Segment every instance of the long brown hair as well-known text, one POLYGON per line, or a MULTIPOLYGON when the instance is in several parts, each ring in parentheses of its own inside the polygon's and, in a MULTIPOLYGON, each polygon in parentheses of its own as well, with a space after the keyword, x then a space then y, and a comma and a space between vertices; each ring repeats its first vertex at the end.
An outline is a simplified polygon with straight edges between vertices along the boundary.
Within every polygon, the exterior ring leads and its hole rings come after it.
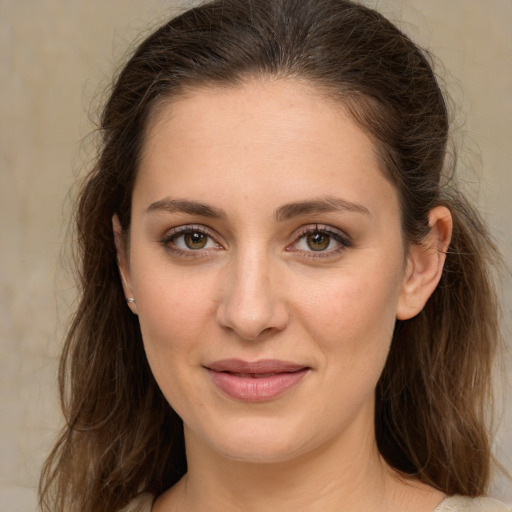
POLYGON ((253 76, 288 77, 309 82, 339 101, 373 140, 381 158, 383 171, 396 187, 401 203, 404 238, 411 244, 420 242, 428 230, 428 212, 437 205, 446 205, 453 215, 454 231, 441 282, 421 313, 409 321, 397 321, 389 357, 377 388, 376 432, 379 449, 391 466, 449 494, 479 495, 485 492, 490 477, 490 442, 485 422, 490 396, 490 375, 498 338, 497 305, 491 270, 498 256, 479 215, 456 189, 447 157, 449 126, 445 101, 425 52, 377 12, 347 0, 215 0, 188 11, 165 24, 143 42, 118 75, 101 119, 102 144, 95 167, 85 179, 76 209, 76 226, 80 301, 68 333, 60 366, 60 388, 66 425, 43 470, 40 487, 41 506, 49 511, 116 512, 140 491, 160 494, 186 473, 182 422, 161 394, 146 361, 137 317, 127 308, 118 272, 111 220, 116 212, 126 232, 130 224, 131 193, 150 115, 164 102, 196 86, 220 85, 233 86, 253 76))

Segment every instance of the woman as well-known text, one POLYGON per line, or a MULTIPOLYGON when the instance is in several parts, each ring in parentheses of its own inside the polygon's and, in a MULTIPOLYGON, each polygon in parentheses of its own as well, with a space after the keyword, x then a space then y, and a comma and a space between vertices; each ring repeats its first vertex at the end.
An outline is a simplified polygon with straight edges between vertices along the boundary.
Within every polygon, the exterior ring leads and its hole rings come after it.
POLYGON ((102 118, 103 142, 96 167, 86 179, 76 211, 81 263, 81 300, 67 339, 61 365, 61 388, 67 425, 42 474, 41 502, 52 510, 109 511, 290 510, 324 511, 389 510, 398 511, 507 510, 506 506, 484 497, 490 478, 490 444, 485 424, 490 374, 498 337, 497 306, 490 268, 498 256, 477 214, 453 186, 447 154, 448 124, 446 105, 425 54, 377 12, 345 0, 216 0, 182 14, 147 38, 119 74, 102 118))

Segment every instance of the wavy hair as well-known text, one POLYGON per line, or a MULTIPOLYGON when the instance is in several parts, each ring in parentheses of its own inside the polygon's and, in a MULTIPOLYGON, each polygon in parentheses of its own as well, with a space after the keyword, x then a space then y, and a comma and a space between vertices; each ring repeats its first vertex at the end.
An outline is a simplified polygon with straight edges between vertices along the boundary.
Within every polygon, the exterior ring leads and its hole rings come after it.
POLYGON ((411 244, 419 243, 428 231, 428 213, 434 206, 445 205, 453 215, 454 231, 441 281, 421 313, 413 319, 397 322, 388 359, 377 388, 375 422, 378 447, 390 466, 449 494, 479 495, 485 492, 490 476, 490 441, 485 419, 490 399, 490 375, 499 337, 497 315, 498 305, 491 271, 499 256, 478 213, 456 189, 448 161, 449 122, 446 104, 426 53, 379 13, 349 0, 215 0, 192 9, 164 24, 141 44, 117 76, 101 118, 102 145, 95 165, 84 181, 75 211, 79 280, 79 302, 66 339, 60 367, 60 388, 66 424, 44 467, 40 484, 40 503, 45 511, 115 512, 141 491, 159 494, 179 480, 186 470, 182 422, 162 395, 152 375, 144 353, 138 319, 127 309, 118 271, 111 219, 117 213, 124 232, 129 229, 131 194, 149 121, 162 104, 197 86, 235 86, 256 75, 304 80, 338 100, 373 140, 381 159, 383 172, 395 186, 400 200, 404 238, 411 244))

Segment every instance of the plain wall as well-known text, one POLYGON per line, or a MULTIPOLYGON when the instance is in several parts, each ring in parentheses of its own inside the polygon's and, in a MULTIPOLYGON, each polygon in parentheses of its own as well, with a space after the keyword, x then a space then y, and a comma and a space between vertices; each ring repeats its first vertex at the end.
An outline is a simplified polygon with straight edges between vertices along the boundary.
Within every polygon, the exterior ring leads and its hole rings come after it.
MULTIPOLYGON (((132 2, 120 0, 0 0, 0 386, 0 511, 28 511, 36 509, 36 486, 41 464, 61 422, 56 383, 58 355, 67 318, 74 296, 73 283, 64 269, 69 259, 64 251, 70 208, 69 190, 78 173, 83 172, 91 161, 93 146, 87 136, 94 128, 91 122, 109 79, 133 38, 173 12, 178 2, 155 0, 132 2)), ((512 234, 511 230, 512 156, 512 0, 376 0, 366 2, 384 12, 441 59, 447 71, 441 73, 454 100, 460 106, 457 139, 465 135, 459 175, 472 187, 473 194, 493 229, 507 261, 512 262, 512 234)), ((508 359, 504 389, 504 408, 495 451, 505 467, 512 471, 512 366, 508 359)), ((510 343, 511 279, 504 275, 504 311, 506 336, 510 343)), ((512 504, 512 483, 497 478, 493 493, 512 504)))

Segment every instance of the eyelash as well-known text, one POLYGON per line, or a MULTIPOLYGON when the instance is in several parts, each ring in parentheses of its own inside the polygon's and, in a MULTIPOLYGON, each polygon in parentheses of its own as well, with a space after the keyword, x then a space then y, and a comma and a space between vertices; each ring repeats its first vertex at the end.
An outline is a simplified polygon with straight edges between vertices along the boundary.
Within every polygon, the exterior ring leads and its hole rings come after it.
MULTIPOLYGON (((353 245, 349 237, 340 231, 329 226, 316 224, 303 227, 296 233, 294 242, 286 247, 286 252, 294 252, 301 253, 302 257, 314 259, 331 257, 338 254, 353 245), (318 251, 311 250, 307 251, 292 248, 306 237, 314 234, 325 235, 339 244, 338 246, 333 249, 318 251)), ((214 236, 210 230, 204 226, 200 225, 184 225, 173 229, 167 232, 160 242, 164 248, 180 256, 192 258, 204 257, 207 254, 211 254, 211 250, 218 250, 223 248, 221 244, 217 242, 214 236), (193 234, 198 233, 206 236, 216 244, 217 248, 182 249, 176 246, 175 242, 178 238, 187 234, 193 234)))
POLYGON ((296 236, 296 240, 286 248, 287 251, 294 252, 301 252, 303 257, 316 259, 321 258, 326 258, 334 256, 353 246, 352 242, 348 236, 342 232, 329 226, 316 224, 313 226, 306 226, 300 229, 296 236), (320 251, 302 251, 295 249, 289 249, 290 246, 296 245, 302 240, 308 236, 315 234, 326 235, 339 244, 337 248, 320 251))
POLYGON ((204 257, 206 251, 210 254, 211 248, 205 249, 189 249, 185 250, 176 246, 174 242, 180 237, 189 234, 199 233, 206 236, 216 244, 218 247, 212 250, 216 250, 223 247, 215 239, 210 230, 204 226, 198 225, 185 225, 173 229, 164 236, 160 243, 168 250, 180 256, 192 258, 204 257))

